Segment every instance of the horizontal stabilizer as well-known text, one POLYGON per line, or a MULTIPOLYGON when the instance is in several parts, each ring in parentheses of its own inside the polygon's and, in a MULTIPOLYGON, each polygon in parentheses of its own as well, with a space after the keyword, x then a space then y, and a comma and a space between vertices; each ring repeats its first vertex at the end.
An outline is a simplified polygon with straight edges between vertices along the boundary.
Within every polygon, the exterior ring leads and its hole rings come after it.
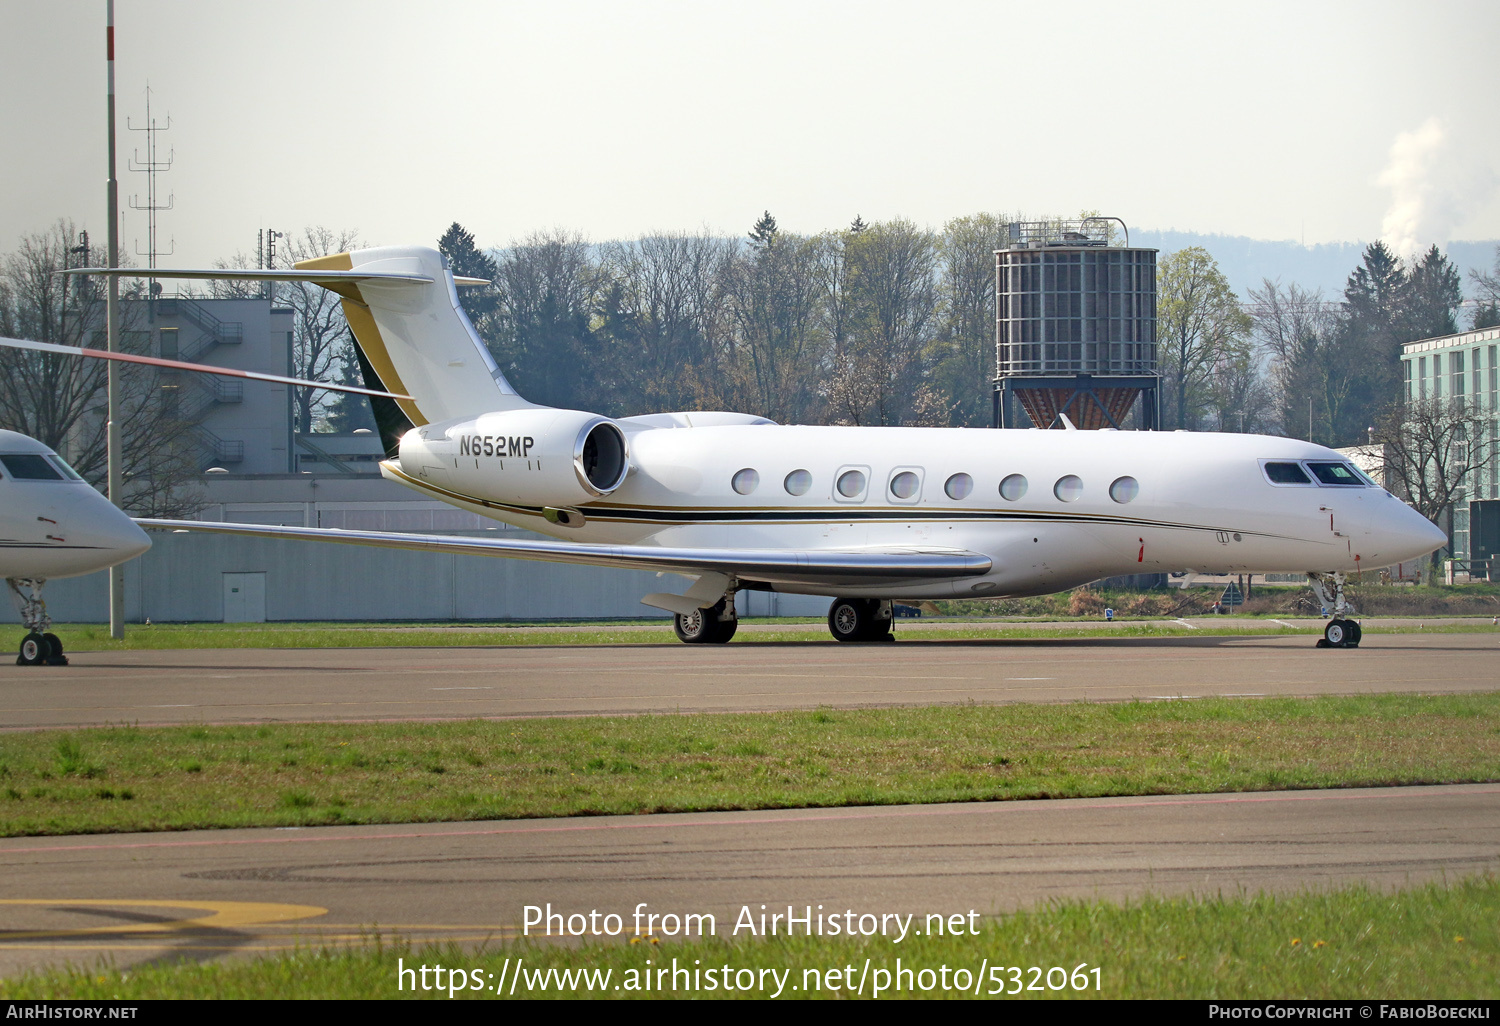
POLYGON ((205 365, 134 354, 0 337, 0 346, 65 355, 96 358, 148 365, 168 369, 181 370, 276 383, 395 399, 410 399, 406 395, 348 385, 281 376, 218 366, 205 365))
POLYGON ((976 552, 946 549, 831 550, 699 549, 633 545, 613 545, 518 539, 410 534, 142 518, 135 521, 144 528, 193 531, 508 558, 700 575, 714 573, 769 583, 813 585, 831 582, 862 586, 971 577, 986 574, 993 567, 990 558, 976 552))

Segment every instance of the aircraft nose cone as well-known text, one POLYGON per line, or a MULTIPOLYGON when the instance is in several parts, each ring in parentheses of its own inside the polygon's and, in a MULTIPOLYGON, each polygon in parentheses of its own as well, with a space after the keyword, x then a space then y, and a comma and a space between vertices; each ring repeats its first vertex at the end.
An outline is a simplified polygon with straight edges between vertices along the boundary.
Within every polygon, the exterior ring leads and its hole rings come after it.
POLYGON ((136 557, 150 549, 152 543, 148 535, 124 513, 106 502, 101 509, 96 509, 94 517, 89 522, 86 541, 109 560, 105 565, 112 566, 136 557))
POLYGON ((1394 554, 1403 562, 1423 556, 1448 543, 1447 533, 1416 511, 1402 503, 1392 528, 1394 554))

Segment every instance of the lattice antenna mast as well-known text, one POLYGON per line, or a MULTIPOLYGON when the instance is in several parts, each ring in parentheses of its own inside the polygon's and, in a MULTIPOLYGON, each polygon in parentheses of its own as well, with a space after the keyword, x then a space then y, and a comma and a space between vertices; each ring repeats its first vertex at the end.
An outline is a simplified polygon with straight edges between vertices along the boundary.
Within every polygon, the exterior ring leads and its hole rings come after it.
MULTIPOLYGON (((151 113, 151 88, 146 88, 146 124, 142 127, 134 126, 127 117, 127 130, 144 132, 146 155, 143 161, 137 149, 128 164, 129 170, 147 174, 147 200, 143 205, 135 195, 129 202, 130 208, 148 212, 148 246, 144 252, 136 242, 136 254, 147 258, 149 269, 155 270, 157 256, 172 255, 175 249, 175 237, 167 251, 159 251, 157 241, 157 211, 172 210, 176 198, 172 194, 164 205, 157 202, 156 174, 169 170, 175 157, 175 150, 170 150, 164 161, 157 158, 157 133, 171 129, 171 118, 169 114, 165 125, 158 125, 151 113)), ((154 298, 160 286, 153 280, 149 286, 150 295, 154 298)))

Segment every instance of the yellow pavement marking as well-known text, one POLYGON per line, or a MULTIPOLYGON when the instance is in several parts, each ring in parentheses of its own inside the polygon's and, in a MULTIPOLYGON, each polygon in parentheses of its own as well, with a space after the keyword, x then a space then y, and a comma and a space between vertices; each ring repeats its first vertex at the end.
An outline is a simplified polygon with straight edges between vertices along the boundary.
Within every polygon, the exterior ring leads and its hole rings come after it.
POLYGON ((38 939, 95 936, 113 934, 169 934, 201 929, 233 929, 299 920, 325 915, 328 909, 316 906, 288 904, 210 900, 192 901, 145 899, 0 899, 0 905, 95 907, 138 907, 195 910, 212 910, 210 915, 143 924, 139 923, 77 929, 0 932, 0 940, 38 939))

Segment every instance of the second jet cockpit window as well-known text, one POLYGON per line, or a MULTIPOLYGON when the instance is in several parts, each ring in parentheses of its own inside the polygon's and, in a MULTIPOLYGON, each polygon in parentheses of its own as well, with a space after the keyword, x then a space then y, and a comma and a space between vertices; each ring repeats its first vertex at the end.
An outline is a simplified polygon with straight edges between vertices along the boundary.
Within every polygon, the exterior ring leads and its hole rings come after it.
POLYGON ((36 454, 15 454, 11 455, 0 455, 0 462, 12 478, 19 481, 30 480, 46 480, 59 481, 64 480, 64 475, 44 456, 36 454))

